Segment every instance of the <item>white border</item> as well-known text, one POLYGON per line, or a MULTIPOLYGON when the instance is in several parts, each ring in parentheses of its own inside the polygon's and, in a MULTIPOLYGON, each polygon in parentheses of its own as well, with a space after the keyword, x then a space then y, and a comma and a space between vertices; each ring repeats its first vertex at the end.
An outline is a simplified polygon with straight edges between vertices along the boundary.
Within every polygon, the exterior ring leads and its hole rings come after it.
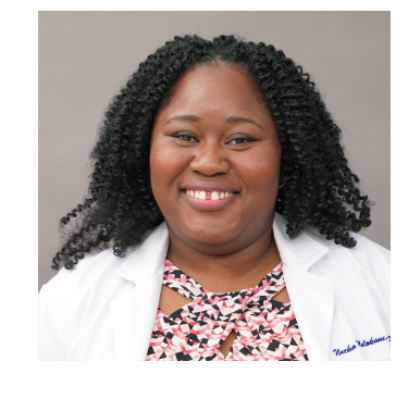
MULTIPOLYGON (((2 339, 0 347, 2 362, 6 361, 7 371, 3 385, 4 392, 13 393, 14 398, 30 398, 35 387, 35 395, 43 399, 133 398, 152 397, 158 394, 165 398, 191 398, 213 399, 218 397, 271 396, 287 399, 305 395, 311 399, 342 397, 391 398, 395 380, 391 364, 363 363, 313 363, 269 365, 249 363, 241 364, 191 364, 187 366, 177 363, 165 365, 158 363, 145 364, 93 363, 37 363, 36 317, 37 267, 37 125, 37 79, 38 75, 37 64, 37 10, 165 10, 160 2, 106 1, 81 1, 61 1, 13 2, 13 8, 2 8, 1 24, 2 50, 2 157, 2 209, 3 213, 2 242, 3 253, 2 261, 3 273, 0 285, 3 309, 2 339)), ((397 43, 399 21, 392 1, 368 2, 351 1, 317 2, 302 1, 302 10, 392 10, 392 41, 397 43)), ((399 62, 396 46, 392 46, 392 133, 392 171, 398 171, 398 102, 397 98, 399 62)), ((261 10, 259 2, 247 1, 240 5, 229 3, 232 8, 224 8, 221 3, 204 1, 200 4, 168 1, 168 10, 261 10)), ((398 308, 393 306, 393 359, 398 360, 398 308)), ((267 10, 298 10, 299 1, 269 2, 267 10)), ((393 300, 398 299, 395 283, 399 281, 397 246, 393 246, 393 300)), ((392 200, 396 199, 398 178, 392 173, 392 200)), ((399 213, 395 204, 392 210, 392 221, 399 221, 399 213)), ((398 244, 398 233, 393 229, 392 244, 398 244)))

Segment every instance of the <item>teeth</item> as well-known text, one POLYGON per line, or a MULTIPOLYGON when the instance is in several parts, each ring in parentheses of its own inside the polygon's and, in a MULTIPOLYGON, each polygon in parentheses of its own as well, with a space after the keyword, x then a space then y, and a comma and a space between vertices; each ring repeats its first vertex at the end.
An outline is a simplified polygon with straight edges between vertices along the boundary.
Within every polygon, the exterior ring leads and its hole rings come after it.
POLYGON ((211 193, 211 200, 218 200, 220 197, 218 192, 214 191, 212 192, 211 193))
POLYGON ((231 192, 222 192, 214 191, 210 192, 194 190, 186 190, 186 194, 191 197, 201 200, 206 200, 207 198, 213 200, 213 201, 226 198, 231 197, 235 194, 231 192))

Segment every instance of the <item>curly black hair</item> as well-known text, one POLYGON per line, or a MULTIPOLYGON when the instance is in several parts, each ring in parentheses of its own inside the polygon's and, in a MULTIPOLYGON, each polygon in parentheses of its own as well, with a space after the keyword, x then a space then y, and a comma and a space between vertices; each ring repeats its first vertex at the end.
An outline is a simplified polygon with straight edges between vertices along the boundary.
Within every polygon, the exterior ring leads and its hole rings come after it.
POLYGON ((243 40, 232 35, 222 35, 211 40, 206 40, 196 35, 186 35, 167 42, 147 58, 111 102, 99 131, 99 138, 90 156, 94 163, 88 194, 82 203, 61 219, 61 228, 75 220, 74 228, 68 235, 65 244, 53 259, 52 268, 58 269, 62 266, 70 270, 88 253, 111 247, 115 256, 123 257, 127 249, 142 242, 148 232, 164 220, 151 191, 149 159, 151 132, 157 111, 172 97, 174 85, 181 76, 196 65, 223 61, 248 72, 253 78, 274 119, 282 149, 281 173, 285 178, 285 183, 279 191, 275 210, 287 219, 287 234, 294 239, 308 226, 316 228, 329 240, 348 248, 356 246, 356 240, 349 235, 349 231, 358 232, 361 228, 371 225, 368 196, 362 196, 357 186, 359 179, 350 169, 341 142, 341 131, 334 122, 309 75, 282 52, 271 45, 243 40))

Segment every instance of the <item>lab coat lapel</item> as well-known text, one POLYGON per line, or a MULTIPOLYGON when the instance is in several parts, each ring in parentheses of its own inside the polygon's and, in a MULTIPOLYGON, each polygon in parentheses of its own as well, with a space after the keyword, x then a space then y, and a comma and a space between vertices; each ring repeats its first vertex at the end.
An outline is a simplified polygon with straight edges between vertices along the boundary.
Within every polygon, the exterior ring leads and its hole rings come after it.
POLYGON ((308 356, 311 361, 318 361, 329 360, 331 355, 330 342, 334 309, 334 299, 333 284, 330 280, 308 272, 285 267, 283 271, 289 295, 299 328, 308 356))
POLYGON ((136 286, 126 295, 112 302, 111 306, 115 351, 117 360, 122 360, 141 361, 145 360, 158 307, 163 275, 162 272, 154 275, 146 281, 140 283, 136 286))
POLYGON ((132 289, 122 296, 111 302, 111 308, 116 359, 121 360, 141 361, 145 360, 158 307, 162 284, 164 264, 169 244, 168 232, 164 222, 159 227, 155 229, 142 245, 129 255, 119 269, 114 272, 132 284, 132 289))
POLYGON ((310 271, 310 267, 327 254, 328 248, 319 243, 304 232, 295 240, 291 240, 286 233, 285 221, 280 215, 276 213, 273 227, 274 237, 284 265, 283 271, 287 289, 309 359, 313 361, 330 360, 330 341, 334 308, 334 297, 333 282, 310 271))

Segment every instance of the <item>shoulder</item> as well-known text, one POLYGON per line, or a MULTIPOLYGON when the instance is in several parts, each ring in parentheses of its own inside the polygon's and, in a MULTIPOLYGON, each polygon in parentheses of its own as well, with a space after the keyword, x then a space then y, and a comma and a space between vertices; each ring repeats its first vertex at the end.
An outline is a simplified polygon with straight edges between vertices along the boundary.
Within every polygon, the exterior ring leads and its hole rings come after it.
POLYGON ((378 311, 382 319, 388 326, 390 318, 390 251, 369 239, 359 234, 352 233, 352 235, 357 241, 357 245, 353 248, 349 249, 323 238, 314 232, 307 233, 323 245, 328 248, 326 255, 310 268, 310 271, 316 274, 332 280, 338 298, 344 299, 348 307, 350 298, 354 298, 367 304, 373 304, 378 311), (365 300, 368 298, 372 301, 369 303, 365 300))
POLYGON ((307 227, 299 237, 292 239, 287 235, 286 228, 286 218, 276 212, 273 227, 274 236, 283 260, 288 262, 293 265, 297 265, 301 264, 305 267, 315 263, 318 270, 326 269, 339 270, 338 265, 347 265, 349 269, 353 268, 362 268, 365 270, 376 270, 383 269, 388 270, 390 263, 390 251, 369 239, 359 234, 351 232, 350 234, 358 242, 354 248, 346 248, 332 240, 327 240, 325 235, 320 234, 316 228, 311 227, 307 227))
POLYGON ((110 301, 114 295, 119 293, 121 286, 132 286, 132 283, 140 281, 147 276, 157 272, 162 260, 166 253, 169 242, 168 231, 164 223, 148 232, 141 244, 128 250, 125 257, 121 258, 114 255, 112 249, 107 249, 95 254, 86 255, 72 270, 61 269, 56 276, 51 279, 48 283, 42 286, 40 293, 45 292, 47 296, 52 296, 63 299, 70 299, 94 289, 110 301))
POLYGON ((328 240, 313 232, 307 233, 328 249, 325 256, 318 261, 309 271, 332 281, 335 293, 336 306, 342 306, 349 309, 356 309, 357 303, 357 313, 367 313, 371 319, 373 314, 377 315, 376 322, 379 318, 388 333, 390 330, 390 290, 391 280, 390 251, 371 240, 359 234, 354 233, 350 234, 356 239, 357 243, 355 247, 349 249, 328 240))
POLYGON ((67 360, 67 352, 76 337, 90 325, 95 325, 99 323, 106 324, 109 320, 110 302, 128 292, 132 289, 132 283, 120 278, 115 272, 125 260, 114 256, 112 250, 105 250, 97 254, 87 256, 72 270, 61 269, 58 274, 42 287, 39 294, 39 319, 38 323, 39 355, 39 360, 67 360))
POLYGON ((125 258, 115 257, 111 249, 108 249, 96 254, 88 255, 78 263, 74 269, 70 270, 63 268, 47 283, 43 285, 39 293, 39 307, 43 311, 43 315, 47 315, 51 314, 58 319, 61 326, 64 322, 68 326, 68 320, 72 315, 76 316, 83 312, 91 312, 108 306, 110 302, 118 297, 131 288, 132 284, 119 277, 115 272, 125 261, 125 258))
POLYGON ((96 286, 103 281, 103 283, 117 278, 114 271, 121 266, 124 261, 124 258, 119 258, 114 255, 111 249, 108 249, 96 254, 90 254, 78 262, 74 269, 70 270, 63 268, 47 283, 42 287, 41 291, 46 290, 50 294, 60 296, 60 293, 66 292, 65 295, 71 295, 79 290, 81 291, 96 286))
POLYGON ((333 260, 346 262, 350 266, 359 267, 367 271, 371 272, 375 270, 387 270, 390 265, 390 251, 377 243, 360 234, 355 233, 351 233, 351 236, 355 238, 357 242, 356 246, 353 248, 346 248, 341 245, 337 245, 333 240, 328 240, 314 230, 307 230, 307 234, 322 245, 328 249, 327 257, 333 260))

